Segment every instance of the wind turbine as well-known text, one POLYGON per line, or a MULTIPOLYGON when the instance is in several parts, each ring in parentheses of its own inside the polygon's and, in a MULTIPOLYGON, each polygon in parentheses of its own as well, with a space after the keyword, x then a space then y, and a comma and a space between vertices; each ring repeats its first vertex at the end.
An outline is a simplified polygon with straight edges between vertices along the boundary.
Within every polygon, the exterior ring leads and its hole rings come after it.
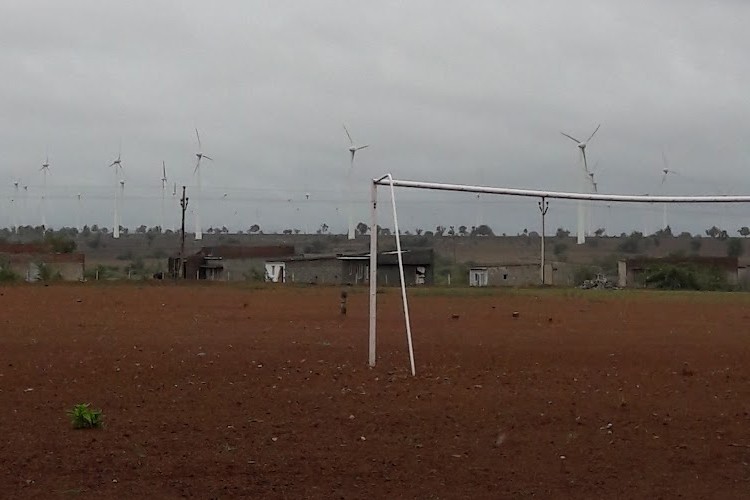
POLYGON ((47 226, 46 221, 46 207, 47 185, 47 176, 49 173, 49 158, 47 154, 45 162, 41 166, 40 170, 43 174, 43 190, 41 200, 41 221, 43 229, 46 230, 47 226))
POLYGON ((353 215, 354 208, 353 199, 352 177, 356 152, 362 149, 369 147, 369 144, 358 146, 356 146, 348 130, 344 124, 343 127, 350 142, 350 146, 348 149, 351 155, 350 160, 350 167, 347 178, 347 188, 349 199, 348 237, 349 241, 355 239, 355 229, 353 215))
POLYGON ((19 180, 15 179, 13 183, 14 187, 14 196, 12 202, 13 214, 13 218, 14 232, 18 233, 19 221, 18 207, 19 191, 19 180))
POLYGON ((119 183, 120 187, 120 207, 119 214, 120 224, 118 225, 122 225, 122 214, 124 210, 124 201, 125 185, 125 181, 124 179, 120 179, 119 183))
POLYGON ((121 149, 119 149, 117 158, 108 167, 114 167, 115 180, 116 178, 114 197, 114 217, 113 238, 119 238, 120 234, 120 226, 119 203, 119 192, 122 169, 121 154, 121 149))
POLYGON ((79 232, 82 230, 81 222, 82 202, 82 197, 81 193, 76 194, 77 202, 76 223, 76 227, 79 232))
MULTIPOLYGON (((591 188, 591 192, 595 194, 598 193, 598 183, 595 177, 596 173, 600 171, 600 169, 597 169, 598 163, 597 161, 592 168, 588 173, 588 178, 591 188)), ((592 224, 593 218, 592 209, 586 212, 587 218, 587 225, 589 234, 593 234, 593 228, 592 224)))
POLYGON ((164 233, 166 224, 165 206, 165 202, 167 182, 168 181, 166 171, 165 161, 163 161, 163 174, 161 180, 162 185, 161 202, 161 233, 164 233))
POLYGON ((27 215, 28 199, 28 185, 23 185, 23 191, 24 189, 23 198, 23 213, 27 215))
MULTIPOLYGON (((582 163, 584 171, 582 179, 583 183, 583 189, 586 190, 590 182, 588 177, 590 173, 587 162, 586 149, 588 144, 597 132, 601 125, 599 124, 589 137, 585 141, 581 141, 570 135, 564 132, 560 132, 564 136, 575 142, 581 154, 582 163)), ((585 227, 586 211, 584 201, 578 201, 578 216, 577 239, 577 243, 581 244, 585 243, 585 227)))
POLYGON ((195 128, 198 145, 198 152, 196 153, 197 161, 194 171, 194 175, 196 179, 197 195, 194 199, 193 207, 195 224, 195 240, 202 240, 202 233, 200 221, 199 207, 199 203, 201 196, 202 187, 201 182, 201 173, 200 168, 202 159, 205 159, 213 161, 213 159, 202 152, 202 146, 198 130, 199 129, 195 128))
MULTIPOLYGON (((662 151, 662 159, 664 168, 662 170, 662 176, 660 186, 661 194, 663 194, 664 186, 668 176, 671 174, 674 175, 678 173, 673 170, 669 169, 668 162, 666 156, 662 151)), ((664 230, 668 227, 667 208, 667 203, 663 203, 663 215, 662 228, 664 230)))

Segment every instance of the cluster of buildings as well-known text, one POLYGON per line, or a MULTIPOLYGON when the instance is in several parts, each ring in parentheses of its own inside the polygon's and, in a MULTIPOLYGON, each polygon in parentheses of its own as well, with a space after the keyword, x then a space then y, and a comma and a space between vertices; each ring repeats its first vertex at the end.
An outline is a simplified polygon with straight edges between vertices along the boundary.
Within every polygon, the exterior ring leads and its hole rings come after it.
MULTIPOLYGON (((176 278, 182 276, 189 280, 228 281, 264 281, 268 282, 330 285, 349 284, 354 285, 367 283, 369 279, 370 253, 298 254, 291 245, 263 246, 227 246, 205 247, 193 255, 169 258, 167 275, 176 278)), ((48 279, 84 281, 85 257, 81 252, 56 253, 44 244, 7 244, 0 244, 0 268, 20 279, 30 282, 48 279)), ((575 277, 579 266, 565 262, 546 262, 543 276, 538 262, 474 265, 468 269, 468 284, 472 286, 519 287, 540 285, 542 276, 546 285, 565 286, 576 286, 575 277)), ((619 260, 617 286, 622 287, 638 286, 645 272, 656 264, 688 265, 719 270, 730 286, 750 281, 750 267, 739 265, 738 257, 691 257, 646 258, 640 257, 619 260)), ((435 259, 433 250, 429 248, 406 249, 402 253, 405 281, 408 286, 430 285, 434 283, 435 259)), ((399 284, 398 254, 394 251, 384 251, 377 256, 378 283, 384 286, 399 284)))
MULTIPOLYGON (((223 281, 238 281, 252 279, 278 283, 295 283, 328 285, 339 284, 362 284, 369 281, 370 253, 308 254, 296 254, 293 246, 242 247, 232 246, 203 247, 198 253, 182 258, 183 273, 180 273, 180 257, 169 258, 170 275, 174 277, 184 274, 186 279, 223 281)), ((432 249, 414 249, 401 252, 406 285, 428 285, 434 283, 434 254, 432 249)), ((384 285, 399 284, 398 256, 396 252, 383 252, 378 255, 378 282, 384 285)))

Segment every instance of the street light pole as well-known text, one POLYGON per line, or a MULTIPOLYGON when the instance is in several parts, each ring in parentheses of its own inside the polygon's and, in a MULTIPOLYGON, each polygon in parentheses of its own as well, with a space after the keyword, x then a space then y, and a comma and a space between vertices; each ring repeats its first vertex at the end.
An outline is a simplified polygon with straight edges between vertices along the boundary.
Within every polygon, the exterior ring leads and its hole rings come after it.
POLYGON ((544 196, 538 203, 538 205, 541 215, 542 220, 541 237, 541 268, 540 272, 542 285, 546 285, 545 266, 545 259, 546 255, 545 248, 545 217, 549 207, 549 203, 544 196))
POLYGON ((186 186, 182 186, 182 197, 180 203, 182 211, 181 218, 181 237, 180 260, 180 264, 179 277, 183 279, 185 278, 185 266, 184 262, 185 248, 185 218, 186 210, 188 205, 189 199, 186 195, 186 186))

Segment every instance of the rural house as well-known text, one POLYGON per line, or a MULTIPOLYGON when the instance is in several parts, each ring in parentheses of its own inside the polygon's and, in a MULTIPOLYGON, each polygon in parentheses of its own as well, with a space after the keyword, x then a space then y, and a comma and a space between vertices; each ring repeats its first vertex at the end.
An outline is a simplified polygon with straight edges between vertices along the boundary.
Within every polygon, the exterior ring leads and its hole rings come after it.
MULTIPOLYGON (((541 271, 539 262, 528 262, 522 263, 489 264, 474 266, 469 269, 469 286, 483 287, 481 286, 515 287, 533 286, 541 284, 541 271)), ((546 262, 545 267, 545 285, 569 286, 573 284, 573 268, 570 264, 559 262, 546 262)))
MULTIPOLYGON (((274 282, 287 282, 321 284, 361 284, 369 282, 369 254, 320 254, 287 257, 266 262, 266 280, 274 282)), ((432 249, 420 249, 418 250, 405 250, 402 254, 405 280, 407 286, 433 284, 433 276, 434 258, 432 249)), ((398 257, 395 252, 383 252, 378 255, 378 283, 384 286, 399 284, 398 257)))
POLYGON ((59 279, 67 281, 80 281, 84 280, 85 262, 85 257, 83 253, 53 253, 45 244, 0 244, 0 266, 15 274, 18 278, 30 282, 34 282, 43 279, 59 279))
POLYGON ((713 257, 692 256, 688 257, 669 257, 657 258, 637 257, 618 261, 618 287, 634 287, 643 286, 643 280, 648 269, 661 265, 670 265, 690 267, 707 270, 718 270, 725 279, 728 285, 736 285, 738 281, 738 257, 713 257))
MULTIPOLYGON (((225 246, 205 247, 195 254, 188 256, 184 259, 185 279, 236 281, 251 279, 263 280, 265 275, 265 260, 294 255, 294 246, 225 246)), ((179 256, 169 258, 169 268, 173 277, 179 276, 179 256)))

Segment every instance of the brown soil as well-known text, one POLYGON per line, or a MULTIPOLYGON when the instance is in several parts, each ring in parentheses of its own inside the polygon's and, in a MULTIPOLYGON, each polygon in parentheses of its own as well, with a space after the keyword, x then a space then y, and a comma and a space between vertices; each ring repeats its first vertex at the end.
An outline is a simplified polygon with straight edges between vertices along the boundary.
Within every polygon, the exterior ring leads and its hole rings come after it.
POLYGON ((750 353, 748 349, 749 297, 742 295, 688 295, 534 292, 452 296, 417 296, 411 299, 418 377, 410 377, 398 295, 394 289, 378 296, 382 305, 378 368, 367 369, 367 294, 361 290, 349 294, 349 316, 340 317, 338 288, 253 290, 224 286, 76 286, 23 286, 0 288, 0 489, 2 498, 181 498, 526 498, 740 498, 746 495, 750 478, 750 353), (64 411, 82 401, 104 409, 106 426, 100 430, 72 430, 64 411))

